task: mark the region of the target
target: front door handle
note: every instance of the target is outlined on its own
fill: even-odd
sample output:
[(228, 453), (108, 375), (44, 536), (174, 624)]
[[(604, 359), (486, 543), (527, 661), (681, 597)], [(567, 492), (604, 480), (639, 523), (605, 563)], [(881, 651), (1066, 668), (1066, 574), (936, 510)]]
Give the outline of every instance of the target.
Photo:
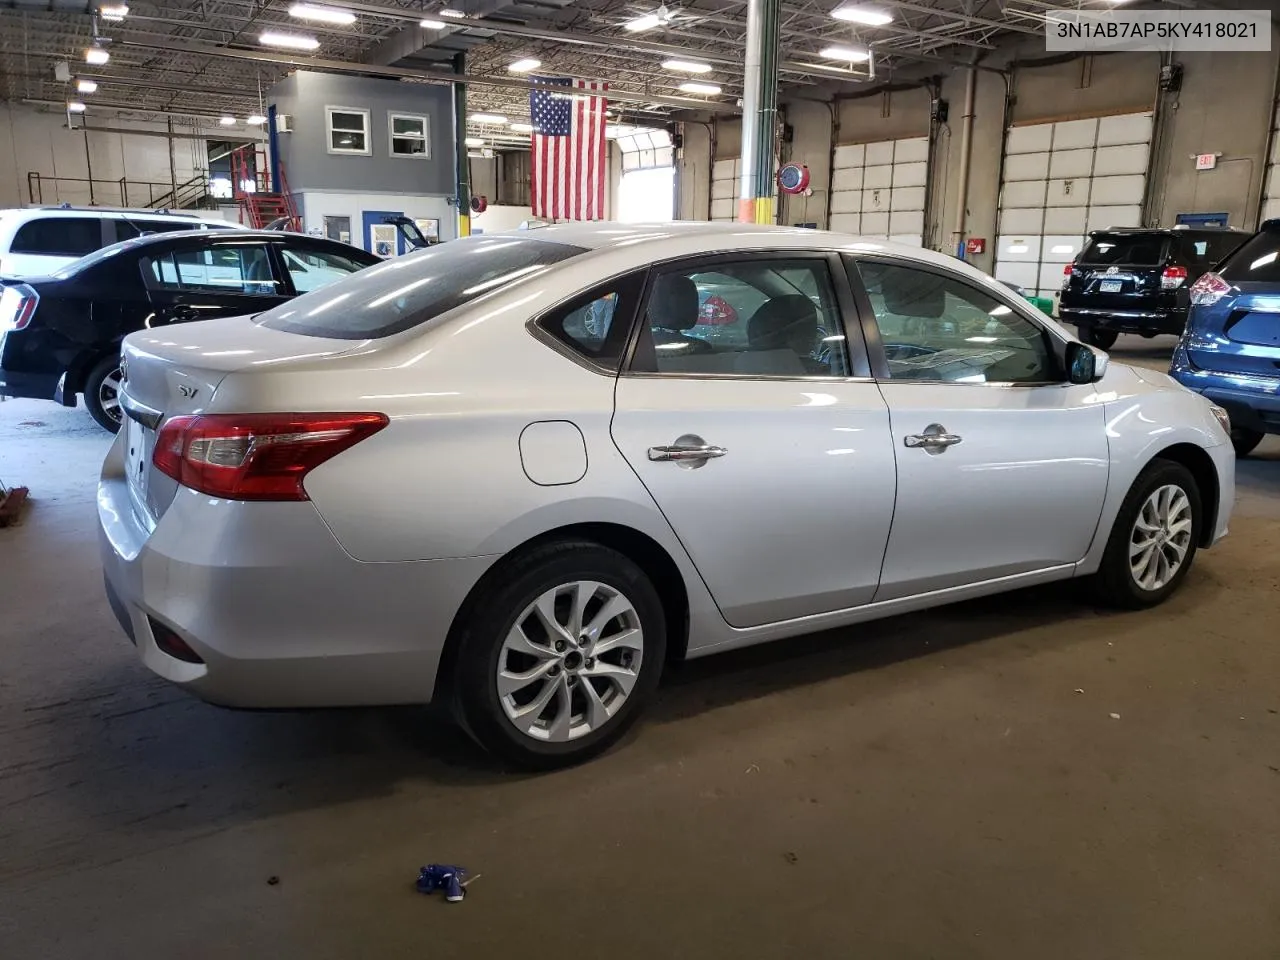
[(949, 433), (941, 424), (934, 423), (929, 425), (921, 434), (909, 435), (904, 438), (904, 445), (909, 448), (920, 448), (930, 453), (941, 453), (949, 447), (962, 442), (962, 436)]
[(706, 460), (722, 457), (727, 453), (726, 448), (706, 443), (702, 438), (692, 435), (680, 436), (672, 445), (654, 446), (649, 448), (647, 453), (649, 461), (662, 462), (673, 462), (695, 466), (701, 466)]

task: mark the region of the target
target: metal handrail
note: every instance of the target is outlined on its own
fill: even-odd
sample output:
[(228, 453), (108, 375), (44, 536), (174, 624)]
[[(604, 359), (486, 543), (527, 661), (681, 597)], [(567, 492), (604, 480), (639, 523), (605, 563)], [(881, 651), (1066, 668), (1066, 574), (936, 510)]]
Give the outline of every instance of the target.
[[(62, 202), (58, 192), (59, 184), (87, 184), (90, 206), (113, 205), (115, 200), (102, 203), (101, 196), (118, 195), (121, 206), (151, 209), (159, 207), (178, 209), (195, 205), (208, 194), (208, 173), (201, 171), (189, 180), (177, 185), (176, 191), (171, 181), (156, 181), (136, 180), (125, 177), (113, 180), (42, 175), (37, 171), (29, 171), (27, 175), (29, 202), (34, 205)], [(43, 197), (43, 192), (46, 185), (52, 185), (54, 196), (50, 201)], [(141, 192), (145, 187), (146, 201), (141, 200)]]

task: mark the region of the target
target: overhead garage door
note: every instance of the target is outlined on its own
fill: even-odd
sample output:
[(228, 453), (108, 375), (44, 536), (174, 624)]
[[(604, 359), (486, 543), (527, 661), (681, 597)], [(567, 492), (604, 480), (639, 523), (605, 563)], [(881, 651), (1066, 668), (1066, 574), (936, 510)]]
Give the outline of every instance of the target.
[(715, 221), (735, 221), (737, 217), (739, 184), (740, 158), (714, 160), (712, 173), (710, 220)]
[(1150, 112), (1066, 121), (1018, 125), (1008, 129), (997, 233), (995, 276), (1046, 297), (1054, 297), (1060, 289), (1064, 267), (1080, 252), (1089, 231), (1111, 227), (1140, 226), (1152, 129)]
[(1272, 130), (1270, 136), (1270, 153), (1265, 181), (1261, 215), (1260, 219), (1265, 220), (1280, 217), (1280, 107), (1273, 116)]
[(841, 146), (836, 147), (832, 176), (830, 230), (921, 246), (923, 242), (926, 186), (928, 179), (928, 138), (921, 137)]

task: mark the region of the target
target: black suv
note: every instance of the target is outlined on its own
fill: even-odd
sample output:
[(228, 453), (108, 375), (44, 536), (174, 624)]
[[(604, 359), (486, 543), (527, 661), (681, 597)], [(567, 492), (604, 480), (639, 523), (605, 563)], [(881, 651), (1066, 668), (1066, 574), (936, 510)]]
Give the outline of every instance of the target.
[(1165, 229), (1121, 228), (1091, 232), (1088, 244), (1072, 264), (1066, 265), (1059, 303), (1059, 319), (1077, 326), (1080, 340), (1102, 349), (1110, 349), (1121, 332), (1151, 337), (1160, 334), (1182, 335), (1189, 306), (1188, 292), (1193, 283), (1247, 240), (1251, 234), (1231, 228), (1176, 227)]
[(105, 247), (45, 278), (0, 279), (0, 395), (52, 400), (74, 407), (77, 393), (83, 393), (87, 410), (102, 427), (115, 432), (121, 423), (118, 364), (122, 337), (142, 328), (202, 319), (258, 313), (376, 263), (381, 259), (354, 246), (306, 235), (273, 231), (222, 230), (181, 232), (139, 237)]

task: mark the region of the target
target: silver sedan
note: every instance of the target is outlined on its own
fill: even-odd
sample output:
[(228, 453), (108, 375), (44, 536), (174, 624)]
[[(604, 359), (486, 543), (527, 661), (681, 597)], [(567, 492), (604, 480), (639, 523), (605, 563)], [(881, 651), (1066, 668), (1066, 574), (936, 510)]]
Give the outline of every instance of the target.
[(1160, 374), (1113, 364), (996, 281), (944, 255), (812, 231), (691, 223), (567, 225), (456, 241), (380, 264), (262, 314), (135, 333), (125, 340), (122, 402), (128, 418), (105, 462), (98, 495), (108, 597), (146, 667), (213, 703), (257, 708), (446, 701), (479, 743), (513, 762), (544, 767), (582, 760), (608, 747), (645, 708), (665, 663), (1059, 579), (1088, 578), (1104, 601), (1134, 608), (1158, 604), (1180, 585), (1197, 553), (1227, 533), (1235, 469), (1224, 412)]

